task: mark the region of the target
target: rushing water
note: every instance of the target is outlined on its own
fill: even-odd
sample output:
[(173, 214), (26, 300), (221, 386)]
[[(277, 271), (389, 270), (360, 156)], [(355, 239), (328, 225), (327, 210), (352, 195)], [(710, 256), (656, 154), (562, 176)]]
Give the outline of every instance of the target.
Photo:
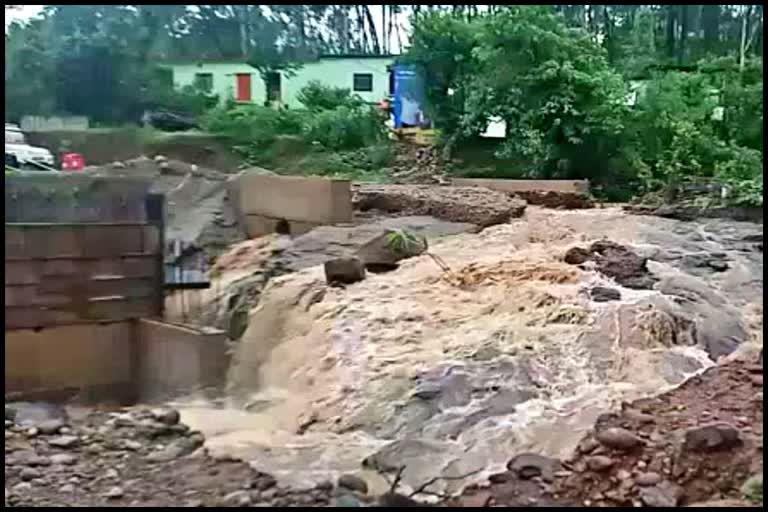
[[(467, 479), (450, 483), (451, 490), (498, 470), (515, 454), (527, 450), (564, 458), (600, 415), (628, 400), (663, 391), (713, 363), (707, 355), (724, 353), (743, 342), (762, 344), (762, 252), (755, 247), (762, 225), (714, 220), (690, 222), (627, 215), (615, 208), (567, 212), (530, 208), (524, 218), (474, 234), (459, 234), (433, 244), (432, 251), (447, 261), (452, 273), (444, 274), (427, 255), (409, 260), (394, 272), (372, 276), (346, 289), (325, 288), (321, 267), (313, 267), (273, 280), (265, 291), (236, 350), (230, 377), (231, 395), (223, 404), (181, 402), (182, 420), (205, 433), (212, 452), (229, 452), (250, 460), (258, 468), (294, 485), (306, 486), (348, 472), (362, 474), (375, 490), (387, 484), (375, 473), (405, 465), (405, 483), (413, 487), (436, 475), (473, 474)], [(568, 265), (561, 260), (567, 248), (604, 238), (626, 245), (650, 259), (648, 266), (658, 281), (654, 289), (630, 290), (597, 273)], [(594, 302), (585, 291), (599, 284), (620, 290), (619, 301)]]

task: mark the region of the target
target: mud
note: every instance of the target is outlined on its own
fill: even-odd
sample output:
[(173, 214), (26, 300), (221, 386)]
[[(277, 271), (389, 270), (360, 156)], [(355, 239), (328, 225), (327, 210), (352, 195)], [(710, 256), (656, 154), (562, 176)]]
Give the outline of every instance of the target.
[(356, 210), (365, 211), (374, 210), (402, 215), (428, 215), (444, 221), (467, 223), (474, 224), (482, 228), (505, 223), (524, 214), (526, 202), (503, 193), (471, 187), (436, 187), (424, 185), (357, 185), (353, 191), (353, 203)]

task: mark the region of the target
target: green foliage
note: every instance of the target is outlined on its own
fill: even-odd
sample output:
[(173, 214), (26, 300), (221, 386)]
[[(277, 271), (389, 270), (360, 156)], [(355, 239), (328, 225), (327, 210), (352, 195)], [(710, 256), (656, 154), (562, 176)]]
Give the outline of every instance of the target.
[(386, 140), (386, 129), (382, 115), (374, 108), (364, 108), (356, 109), (343, 106), (330, 110), (320, 111), (308, 118), (304, 130), (304, 136), (307, 141), (331, 150), (353, 149), (376, 144)]
[(209, 111), (202, 119), (203, 128), (213, 133), (225, 135), (238, 144), (247, 144), (259, 149), (272, 142), (279, 135), (288, 135), (299, 134), (303, 128), (304, 113), (285, 109), (274, 109), (269, 107), (242, 104), (231, 108), (221, 107)]
[[(423, 74), (427, 85), (426, 92), (426, 113), (436, 124), (451, 135), (459, 129), (459, 122), (465, 108), (465, 101), (469, 88), (469, 78), (474, 74), (475, 62), (472, 51), (476, 45), (476, 34), (478, 27), (478, 22), (467, 21), (464, 17), (450, 13), (433, 12), (417, 18), (413, 31), (410, 48), (404, 58), (404, 62), (417, 65)], [(449, 88), (454, 92), (449, 95)]]
[(363, 100), (358, 96), (351, 93), (350, 89), (327, 86), (317, 81), (312, 81), (298, 92), (298, 99), (309, 111), (332, 110), (339, 107), (358, 108), (363, 107)]
[(763, 156), (761, 151), (739, 146), (733, 146), (728, 149), (729, 158), (721, 160), (715, 164), (715, 176), (719, 182), (727, 186), (729, 190), (729, 200), (738, 205), (763, 206)]
[(386, 235), (388, 248), (394, 253), (403, 255), (407, 254), (411, 254), (416, 251), (421, 247), (427, 247), (427, 242), (425, 237), (419, 237), (410, 231), (402, 229), (393, 229), (388, 231)]

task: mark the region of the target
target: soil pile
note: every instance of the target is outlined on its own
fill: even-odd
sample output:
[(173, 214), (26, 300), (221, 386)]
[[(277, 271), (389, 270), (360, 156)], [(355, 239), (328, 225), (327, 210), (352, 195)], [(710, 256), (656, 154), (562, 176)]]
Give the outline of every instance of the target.
[(482, 228), (508, 222), (523, 215), (526, 204), (523, 200), (511, 197), (503, 193), (472, 187), (436, 187), (424, 185), (357, 185), (353, 192), (353, 204), (356, 210), (364, 211), (373, 210), (392, 213), (396, 212), (400, 215), (426, 215), (447, 221), (474, 224)]
[(450, 181), (447, 176), (447, 165), (442, 157), (440, 149), (431, 145), (422, 145), (402, 141), (393, 144), (395, 155), (391, 171), (392, 181), (397, 184), (429, 184), (448, 185)]
[(762, 478), (763, 460), (763, 437), (762, 368), (753, 349), (749, 355), (713, 368), (690, 379), (678, 388), (653, 398), (641, 399), (624, 405), (621, 411), (600, 416), (591, 432), (581, 440), (575, 453), (563, 461), (528, 455), (527, 473), (510, 461), (509, 470), (491, 476), (488, 483), (467, 489), (461, 499), (451, 503), (463, 506), (543, 506), (556, 504), (570, 506), (642, 506), (661, 507), (686, 506), (726, 499), (733, 506), (751, 506), (744, 499), (743, 484), (754, 474)]

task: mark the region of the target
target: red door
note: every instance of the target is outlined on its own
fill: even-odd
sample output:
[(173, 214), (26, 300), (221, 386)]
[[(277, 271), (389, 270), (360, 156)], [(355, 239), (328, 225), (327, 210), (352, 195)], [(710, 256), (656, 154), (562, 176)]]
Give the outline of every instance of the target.
[(236, 100), (243, 102), (251, 102), (251, 74), (236, 74)]

